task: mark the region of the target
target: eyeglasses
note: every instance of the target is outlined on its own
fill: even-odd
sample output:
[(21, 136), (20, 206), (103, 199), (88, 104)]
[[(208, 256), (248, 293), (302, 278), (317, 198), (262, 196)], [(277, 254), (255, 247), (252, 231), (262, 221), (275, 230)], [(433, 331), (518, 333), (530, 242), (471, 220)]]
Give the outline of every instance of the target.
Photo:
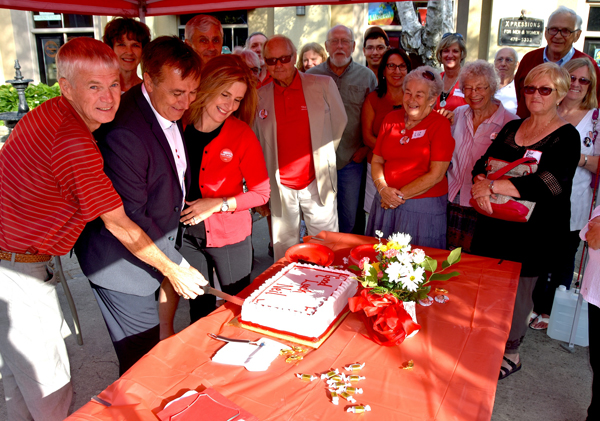
[(498, 58), (496, 58), (495, 61), (499, 63), (506, 62), (508, 64), (513, 63), (515, 60), (511, 58), (507, 57), (508, 58), (500, 57)]
[(541, 96), (547, 96), (557, 89), (555, 89), (548, 87), (543, 87), (545, 86), (540, 87), (530, 86), (526, 86), (522, 89), (526, 95), (533, 95), (537, 90)]
[(328, 43), (333, 46), (336, 46), (340, 44), (340, 43), (345, 47), (347, 47), (351, 45), (353, 41), (353, 40), (343, 38), (345, 39), (330, 39), (326, 41)]
[(550, 35), (553, 36), (558, 35), (559, 31), (563, 38), (568, 38), (571, 34), (581, 30), (577, 29), (572, 31), (567, 28), (548, 27), (547, 30)]
[(214, 44), (220, 44), (222, 43), (222, 39), (219, 37), (214, 37), (211, 39), (210, 39), (206, 37), (200, 37), (198, 40), (199, 43), (205, 46), (209, 44), (209, 42), (212, 42)]
[(380, 45), (376, 46), (371, 45), (366, 47), (365, 46), (365, 51), (370, 52), (370, 53), (374, 51), (375, 50), (380, 53), (386, 50), (387, 50), (388, 47), (384, 45)]
[(290, 62), (292, 57), (292, 55), (286, 55), (276, 58), (265, 58), (265, 63), (270, 66), (275, 66), (279, 60), (282, 64), (286, 64)]
[(405, 71), (407, 70), (407, 66), (405, 63), (397, 64), (391, 63), (387, 63), (386, 66), (387, 69), (391, 71), (395, 71), (393, 70), (398, 69), (401, 71)]
[(472, 92), (476, 92), (478, 94), (484, 94), (490, 86), (489, 85), (485, 87), (474, 87), (476, 88), (470, 87), (465, 87), (463, 88), (463, 92), (464, 94), (468, 94)]
[(431, 81), (435, 81), (435, 77), (434, 73), (428, 70), (422, 72), (422, 76), (426, 79), (430, 80)]
[(256, 75), (259, 75), (261, 71), (261, 68), (259, 67), (253, 67), (249, 69)]
[(454, 36), (458, 38), (459, 39), (463, 39), (463, 36), (459, 33), (453, 33), (447, 32), (449, 33), (445, 33), (442, 37), (442, 40), (448, 37), (449, 36)]
[(591, 82), (592, 81), (588, 79), (583, 77), (578, 78), (575, 76), (571, 75), (571, 81), (572, 83), (578, 80), (580, 85), (589, 85)]

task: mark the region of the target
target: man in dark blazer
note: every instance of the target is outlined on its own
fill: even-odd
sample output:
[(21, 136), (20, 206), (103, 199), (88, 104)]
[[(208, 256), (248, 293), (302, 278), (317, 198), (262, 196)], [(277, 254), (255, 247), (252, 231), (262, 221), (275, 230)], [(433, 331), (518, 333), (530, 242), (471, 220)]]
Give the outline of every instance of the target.
[[(158, 37), (144, 48), (141, 63), (143, 75), (143, 83), (132, 88), (122, 96), (120, 107), (113, 122), (102, 126), (95, 134), (105, 162), (105, 171), (122, 199), (126, 214), (143, 229), (159, 248), (175, 263), (189, 266), (175, 248), (179, 220), (190, 178), (180, 119), (195, 97), (200, 80), (201, 58), (177, 37)], [(99, 219), (87, 225), (75, 248), (83, 272), (88, 277), (104, 318), (119, 360), (121, 375), (159, 341), (159, 326), (157, 292), (164, 277), (156, 269), (138, 260), (108, 231)], [(185, 298), (192, 298), (181, 285), (170, 280), (177, 292)]]

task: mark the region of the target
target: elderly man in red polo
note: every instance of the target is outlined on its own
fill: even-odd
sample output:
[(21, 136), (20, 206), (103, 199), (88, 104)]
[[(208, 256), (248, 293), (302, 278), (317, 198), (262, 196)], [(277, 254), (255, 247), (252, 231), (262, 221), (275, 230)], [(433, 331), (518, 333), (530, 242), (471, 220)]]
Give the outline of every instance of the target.
[(69, 361), (61, 330), (64, 321), (55, 289), (46, 265), (53, 255), (64, 255), (70, 251), (86, 223), (100, 217), (108, 229), (135, 255), (167, 276), (178, 292), (194, 297), (202, 293), (201, 285), (207, 283), (194, 268), (183, 268), (169, 260), (144, 232), (126, 216), (120, 197), (103, 171), (103, 160), (92, 134), (101, 124), (112, 121), (120, 102), (119, 65), (117, 57), (111, 48), (97, 40), (81, 37), (69, 41), (59, 50), (56, 60), (62, 96), (48, 101), (26, 115), (15, 128), (0, 153), (0, 295), (0, 352), (3, 362), (1, 370), (7, 405), (8, 419), (62, 420), (66, 418), (72, 397)]
[[(573, 58), (588, 57), (596, 70), (596, 77), (600, 81), (600, 70), (594, 60), (586, 54), (575, 49), (572, 45), (579, 39), (581, 32), (582, 18), (577, 15), (575, 11), (564, 6), (561, 6), (550, 15), (547, 26), (545, 30), (545, 36), (548, 46), (534, 50), (526, 54), (521, 61), (514, 79), (518, 106), (517, 111), (517, 115), (522, 118), (527, 118), (530, 114), (525, 103), (525, 99), (523, 91), (525, 78), (532, 69), (538, 65), (548, 61), (553, 62), (561, 66)], [(600, 101), (600, 84), (598, 84), (597, 89), (598, 100)]]
[[(317, 235), (321, 230), (338, 231), (336, 150), (347, 122), (347, 117), (339, 91), (330, 77), (301, 73), (295, 68), (296, 58), (296, 48), (290, 39), (282, 35), (274, 35), (263, 45), (263, 54), (268, 70), (275, 81), (259, 89), (258, 115), (255, 120), (254, 129), (263, 149), (271, 186), (270, 210), (272, 221), (274, 256), (276, 260), (282, 258), (288, 248), (299, 242), (300, 218), (302, 213), (309, 235)], [(267, 215), (268, 209), (266, 204), (259, 212)]]

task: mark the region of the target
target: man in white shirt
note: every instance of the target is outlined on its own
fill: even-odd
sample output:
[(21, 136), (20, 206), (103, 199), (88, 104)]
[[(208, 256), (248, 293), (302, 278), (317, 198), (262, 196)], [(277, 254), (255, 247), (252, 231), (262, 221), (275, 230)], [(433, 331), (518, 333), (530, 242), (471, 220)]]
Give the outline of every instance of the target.
[[(102, 126), (94, 133), (104, 160), (104, 170), (121, 198), (127, 215), (143, 229), (161, 251), (177, 264), (190, 266), (175, 248), (181, 214), (190, 180), (187, 153), (183, 142), (181, 117), (195, 99), (200, 80), (201, 59), (191, 47), (175, 37), (164, 36), (155, 39), (143, 48), (141, 64), (143, 75), (143, 83), (132, 88), (122, 96), (121, 104), (113, 122)], [(136, 259), (106, 228), (100, 219), (87, 224), (76, 245), (75, 250), (83, 272), (88, 278), (106, 324), (119, 361), (121, 375), (159, 341), (159, 321), (156, 294), (164, 277), (157, 269)], [(185, 299), (196, 297), (183, 293)]]
[(518, 64), (518, 56), (516, 51), (514, 48), (507, 47), (499, 49), (496, 54), (494, 64), (497, 73), (500, 79), (500, 86), (494, 97), (501, 101), (505, 109), (516, 115), (517, 107), (517, 99), (514, 84), (514, 77)]

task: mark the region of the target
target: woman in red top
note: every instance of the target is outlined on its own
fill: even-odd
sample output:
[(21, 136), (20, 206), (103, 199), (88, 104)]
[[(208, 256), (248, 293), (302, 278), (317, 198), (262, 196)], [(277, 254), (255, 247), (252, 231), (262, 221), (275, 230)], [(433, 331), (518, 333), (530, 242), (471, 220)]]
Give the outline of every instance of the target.
[(462, 35), (458, 33), (445, 33), (436, 50), (436, 57), (439, 63), (443, 66), (444, 70), (441, 74), (443, 85), (442, 90), (436, 102), (434, 109), (452, 111), (459, 106), (466, 105), (464, 96), (459, 87), (458, 78), (461, 68), (464, 63), (467, 53), (465, 41)]
[(371, 166), (372, 152), (384, 118), (389, 112), (402, 107), (403, 95), (402, 85), (405, 77), (412, 69), (410, 59), (404, 50), (396, 49), (390, 49), (382, 56), (378, 72), (378, 88), (368, 95), (362, 107), (361, 119), (363, 139), (363, 143), (370, 148), (367, 158), (367, 176), (365, 192), (364, 211), (369, 213), (376, 191), (371, 174)]
[[(252, 261), (252, 245), (251, 241), (252, 221), (249, 209), (267, 203), (270, 193), (269, 180), (261, 146), (250, 127), (253, 121), (257, 104), (256, 80), (242, 58), (236, 55), (222, 55), (212, 59), (204, 66), (196, 100), (183, 117), (187, 125), (184, 135), (192, 178), (190, 190), (186, 193), (186, 206), (182, 213), (181, 222), (185, 225), (180, 253), (194, 267), (200, 271), (212, 285), (214, 267), (223, 291), (234, 296), (249, 284)], [(191, 323), (215, 310), (215, 296), (205, 295), (190, 301)], [(172, 322), (176, 306), (162, 305), (161, 310), (161, 338), (173, 333)], [(165, 304), (165, 299), (171, 302), (172, 295), (166, 294), (161, 297), (161, 304)], [(247, 189), (244, 193), (244, 179)]]
[(378, 192), (373, 202), (367, 227), (367, 235), (374, 235), (376, 230), (382, 231), (386, 237), (396, 232), (408, 233), (412, 236), (414, 245), (445, 249), (446, 245), (446, 206), (448, 187), (446, 172), (452, 157), (455, 143), (452, 137), (449, 120), (436, 112), (432, 112), (432, 108), (442, 88), (441, 77), (430, 66), (422, 66), (411, 72), (405, 77), (403, 87), (404, 91), (403, 108), (389, 113), (383, 121), (376, 143), (371, 164), (373, 179)]

